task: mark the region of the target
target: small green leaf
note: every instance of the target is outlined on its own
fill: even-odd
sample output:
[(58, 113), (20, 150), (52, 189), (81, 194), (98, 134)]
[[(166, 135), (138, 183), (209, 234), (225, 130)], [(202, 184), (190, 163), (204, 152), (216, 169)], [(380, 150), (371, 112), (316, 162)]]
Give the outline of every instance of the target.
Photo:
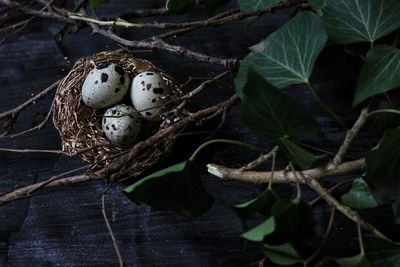
[(243, 234), (242, 237), (246, 239), (247, 240), (254, 242), (262, 242), (265, 236), (272, 234), (275, 230), (276, 225), (274, 217), (271, 217), (259, 225)]
[(216, 9), (228, 3), (230, 1), (228, 0), (207, 0), (206, 3), (206, 7), (208, 12), (210, 13), (214, 13)]
[(196, 6), (196, 1), (194, 0), (167, 0), (166, 5), (166, 11), (172, 14), (181, 14), (185, 13), (191, 9), (195, 6)]
[(322, 50), (327, 40), (327, 34), (319, 16), (310, 12), (301, 12), (293, 18), (282, 27), (267, 37), (262, 43), (256, 46), (263, 48), (249, 54), (240, 65), (240, 69), (235, 81), (236, 90), (241, 96), (244, 85), (247, 81), (247, 75), (249, 68), (253, 68), (261, 75), (273, 85), (279, 88), (283, 88), (288, 85), (295, 84), (307, 83), (312, 72), (314, 64), (319, 54)]
[(292, 99), (271, 85), (257, 73), (251, 70), (248, 75), (247, 82), (243, 91), (242, 100), (243, 100), (241, 114), (241, 118), (244, 124), (245, 124), (254, 130), (271, 138), (278, 138), (286, 135), (295, 138), (308, 138), (317, 134), (319, 130), (319, 126), (307, 112)]
[(102, 5), (102, 4), (107, 2), (110, 0), (89, 0), (89, 7), (93, 9), (95, 9)]
[(287, 137), (281, 137), (279, 140), (283, 146), (284, 150), (288, 156), (294, 163), (296, 165), (302, 169), (307, 169), (311, 167), (320, 157), (314, 155), (309, 152), (288, 139)]
[(277, 226), (273, 236), (267, 238), (266, 241), (277, 244), (283, 244), (288, 242), (305, 238), (312, 234), (314, 230), (314, 224), (313, 213), (312, 209), (310, 205), (299, 198), (292, 199), (294, 200), (283, 199), (276, 201), (272, 208), (272, 214), (275, 219)]
[(400, 224), (400, 198), (399, 198), (395, 200), (392, 205), (392, 209), (394, 214), (395, 219), (395, 223), (398, 224)]
[(276, 5), (281, 1), (279, 0), (238, 0), (238, 4), (241, 11), (247, 12), (252, 11), (256, 11), (264, 8), (271, 7)]
[(122, 190), (129, 199), (137, 204), (143, 202), (149, 205), (164, 209), (170, 209), (175, 210), (186, 216), (193, 217), (201, 215), (205, 212), (212, 206), (213, 200), (212, 196), (205, 190), (202, 184), (201, 178), (193, 164), (188, 160), (166, 168), (147, 176)]
[(365, 253), (367, 258), (371, 264), (372, 267), (396, 267), (400, 266), (400, 246), (395, 244), (390, 243), (374, 236), (368, 235), (364, 236), (364, 241)]
[(379, 38), (386, 35), (400, 27), (400, 21), (398, 17), (400, 13), (400, 1), (396, 0), (326, 0), (326, 7), (322, 10), (323, 14), (322, 18), (331, 40), (336, 43), (343, 44), (362, 42), (373, 42)]
[(269, 245), (265, 244), (262, 249), (263, 252), (266, 257), (271, 261), (276, 264), (285, 266), (292, 265), (294, 264), (303, 262), (303, 258), (302, 257), (294, 248), (291, 244), (287, 243), (286, 244), (274, 246)]
[(367, 267), (371, 266), (367, 259), (366, 259), (365, 255), (362, 254), (354, 256), (345, 258), (341, 258), (334, 260), (342, 267)]
[(357, 86), (353, 103), (354, 107), (369, 97), (389, 91), (400, 87), (400, 50), (390, 46), (380, 45), (371, 49), (366, 56), (361, 72), (358, 79)]
[[(373, 134), (378, 137), (381, 137), (387, 130), (399, 127), (400, 125), (400, 117), (398, 114), (388, 113), (379, 113), (374, 115), (371, 119), (371, 123), (369, 127), (369, 131)], [(384, 99), (380, 101), (378, 109), (393, 109), (395, 110), (399, 108), (395, 106), (391, 103)]]
[(323, 9), (326, 5), (326, 1), (324, 0), (308, 0), (309, 4), (312, 5), (314, 9), (319, 10)]
[(400, 153), (400, 128), (398, 128), (387, 131), (379, 146), (367, 154), (366, 161), (366, 175), (365, 180), (368, 184), (371, 190), (379, 204), (391, 203), (395, 199), (400, 197)]
[(279, 198), (275, 192), (270, 188), (267, 188), (260, 196), (252, 200), (233, 206), (233, 208), (239, 216), (245, 217), (251, 214), (256, 212), (260, 212), (265, 213), (269, 217), (271, 208), (275, 201)]
[(349, 207), (359, 209), (365, 209), (377, 207), (377, 203), (373, 195), (372, 194), (368, 185), (362, 178), (357, 178), (357, 179), (353, 181), (351, 190), (348, 192), (342, 195), (341, 199), (342, 203)]

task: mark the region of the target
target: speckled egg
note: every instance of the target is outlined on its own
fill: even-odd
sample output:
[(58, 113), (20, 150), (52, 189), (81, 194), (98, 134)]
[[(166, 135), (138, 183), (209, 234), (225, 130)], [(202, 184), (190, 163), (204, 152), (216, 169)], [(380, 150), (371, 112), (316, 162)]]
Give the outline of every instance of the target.
[(147, 71), (138, 74), (133, 80), (131, 87), (131, 98), (133, 105), (140, 113), (143, 117), (149, 120), (159, 120), (162, 111), (165, 105), (168, 101), (168, 96), (171, 92), (161, 74), (154, 72)]
[(106, 136), (111, 142), (116, 143), (122, 145), (129, 145), (133, 143), (137, 137), (140, 131), (141, 127), (141, 123), (140, 116), (136, 110), (132, 107), (124, 104), (121, 104), (113, 107), (108, 108), (104, 114), (102, 122), (102, 128)]
[(85, 104), (93, 108), (104, 108), (115, 104), (121, 101), (128, 91), (130, 83), (129, 76), (123, 69), (121, 66), (111, 63), (103, 63), (98, 65), (92, 70), (88, 74), (82, 86), (82, 99)]

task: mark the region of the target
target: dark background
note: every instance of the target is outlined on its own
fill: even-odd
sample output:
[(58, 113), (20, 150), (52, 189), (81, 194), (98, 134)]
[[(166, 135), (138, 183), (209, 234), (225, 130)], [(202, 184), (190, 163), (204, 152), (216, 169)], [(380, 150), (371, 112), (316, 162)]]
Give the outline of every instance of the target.
[[(257, 156), (253, 153), (233, 146), (213, 146), (204, 152), (200, 164), (206, 188), (215, 196), (215, 204), (207, 213), (196, 219), (189, 219), (173, 212), (159, 210), (145, 205), (135, 206), (121, 192), (122, 185), (114, 186), (106, 196), (106, 209), (127, 266), (256, 266), (262, 255), (255, 247), (245, 245), (239, 235), (257, 223), (263, 218), (241, 219), (231, 210), (230, 205), (251, 199), (262, 191), (264, 187), (236, 182), (221, 181), (205, 172), (205, 163), (214, 162), (234, 166), (241, 166)], [(117, 258), (101, 212), (101, 194), (106, 186), (105, 182), (96, 181), (73, 186), (40, 191), (30, 198), (13, 202), (0, 208), (0, 266), (117, 266)], [(36, 20), (24, 31), (0, 45), (0, 112), (13, 108), (66, 74), (78, 58), (102, 51), (120, 48), (116, 44), (85, 29), (58, 42), (55, 37), (60, 25), (53, 21)], [(295, 10), (286, 10), (264, 16), (249, 27), (238, 21), (216, 28), (199, 29), (173, 41), (190, 49), (214, 56), (243, 58), (248, 52), (248, 47), (260, 41), (290, 18)], [(341, 47), (328, 46), (319, 57), (311, 80), (324, 100), (350, 122), (357, 116), (357, 111), (350, 114), (350, 107), (356, 72), (357, 61), (346, 56)], [(46, 179), (53, 175), (79, 166), (83, 163), (78, 159), (55, 155), (37, 154), (16, 154), (0, 152), (0, 195), (22, 186)], [(134, 50), (132, 55), (150, 60), (182, 83), (189, 77), (206, 77), (223, 71), (221, 67), (195, 62), (159, 51)], [(11, 148), (60, 149), (60, 138), (51, 123), (41, 130), (12, 140), (0, 140), (0, 146)], [(230, 111), (223, 126), (217, 136), (241, 140), (270, 149), (273, 144), (255, 134), (241, 124), (239, 118), (240, 105), (236, 104)], [(311, 143), (334, 153), (344, 136), (328, 115), (321, 114), (316, 117), (322, 125), (322, 133)], [(228, 98), (233, 92), (233, 74), (224, 82), (209, 87), (190, 104), (191, 111)], [(98, 17), (111, 16), (139, 8), (157, 8), (163, 6), (164, 0), (144, 1), (113, 0), (96, 11)], [(328, 250), (336, 255), (341, 253), (355, 232), (355, 225), (338, 214)], [(24, 111), (19, 118), (15, 131), (28, 128), (41, 121), (50, 107), (51, 97), (47, 97)], [(174, 163), (189, 156), (193, 150), (207, 135), (198, 134), (179, 138), (173, 153), (161, 166)], [(327, 223), (330, 208), (325, 205), (318, 205), (315, 214), (317, 224), (315, 236), (304, 242), (304, 250), (309, 252), (318, 245)], [(205, 9), (199, 8), (185, 15), (147, 18), (139, 21), (184, 21), (204, 18), (208, 15)], [(292, 86), (287, 92), (309, 108), (317, 112), (317, 105), (303, 86)], [(349, 158), (358, 158), (373, 145), (374, 141), (362, 133), (353, 146)], [(391, 212), (389, 208), (375, 216), (370, 212), (364, 214), (367, 218), (380, 223), (382, 231), (391, 232)], [(140, 40), (157, 32), (146, 30), (117, 30), (123, 37)], [(290, 197), (293, 192), (292, 186), (275, 186), (282, 196)], [(215, 121), (199, 129), (190, 130), (213, 130), (219, 122)], [(303, 193), (307, 200), (313, 199), (316, 195), (307, 189)], [(326, 181), (324, 185), (328, 186), (345, 177), (340, 177), (335, 180)], [(286, 164), (283, 158), (278, 161), (280, 168)], [(232, 0), (227, 8), (236, 6)], [(188, 88), (196, 87), (195, 81)]]

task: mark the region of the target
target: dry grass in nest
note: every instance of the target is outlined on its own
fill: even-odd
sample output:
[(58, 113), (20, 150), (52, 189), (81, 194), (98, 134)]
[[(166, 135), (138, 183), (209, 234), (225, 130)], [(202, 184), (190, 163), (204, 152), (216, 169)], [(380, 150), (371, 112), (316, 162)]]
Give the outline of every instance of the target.
[[(103, 52), (87, 57), (79, 59), (74, 65), (72, 69), (69, 73), (58, 86), (56, 95), (54, 100), (53, 119), (54, 124), (60, 135), (62, 143), (62, 150), (71, 155), (77, 155), (83, 160), (101, 167), (109, 163), (119, 154), (129, 149), (112, 144), (107, 140), (102, 130), (101, 124), (101, 120), (104, 110), (91, 108), (85, 105), (81, 98), (81, 88), (84, 81), (89, 72), (98, 64), (107, 62), (119, 64), (129, 75), (131, 79), (140, 72), (147, 71), (155, 71), (161, 73), (169, 86), (175, 93), (179, 94), (179, 85), (168, 75), (164, 71), (159, 69), (146, 60), (135, 58), (125, 52), (119, 50), (111, 52)], [(169, 152), (172, 147), (174, 136), (164, 140), (155, 146), (144, 151), (139, 157), (135, 158), (134, 162), (127, 163), (132, 174), (138, 174), (157, 162), (161, 157)], [(157, 131), (160, 123), (155, 124), (157, 125), (152, 124), (140, 135), (139, 139), (145, 139), (153, 134)]]

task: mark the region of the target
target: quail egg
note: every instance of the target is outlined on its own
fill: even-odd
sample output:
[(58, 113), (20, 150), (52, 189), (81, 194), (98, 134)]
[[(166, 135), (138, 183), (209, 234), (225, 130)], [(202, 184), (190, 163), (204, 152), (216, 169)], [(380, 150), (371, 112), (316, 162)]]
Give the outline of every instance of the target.
[(159, 120), (164, 107), (168, 100), (167, 96), (171, 93), (171, 91), (166, 84), (161, 74), (155, 72), (147, 71), (138, 74), (133, 80), (130, 91), (132, 103), (136, 110), (138, 110), (143, 117), (149, 120)]
[(111, 63), (103, 63), (98, 65), (90, 71), (85, 80), (82, 87), (82, 99), (85, 104), (93, 108), (104, 108), (120, 102), (126, 94), (129, 88), (130, 83), (129, 76), (123, 69), (121, 66)]
[(137, 137), (140, 131), (141, 125), (140, 115), (137, 112), (133, 107), (124, 104), (120, 104), (110, 108), (108, 108), (104, 114), (102, 121), (102, 128), (106, 136), (111, 142), (116, 143), (122, 145), (128, 145), (132, 144)]

